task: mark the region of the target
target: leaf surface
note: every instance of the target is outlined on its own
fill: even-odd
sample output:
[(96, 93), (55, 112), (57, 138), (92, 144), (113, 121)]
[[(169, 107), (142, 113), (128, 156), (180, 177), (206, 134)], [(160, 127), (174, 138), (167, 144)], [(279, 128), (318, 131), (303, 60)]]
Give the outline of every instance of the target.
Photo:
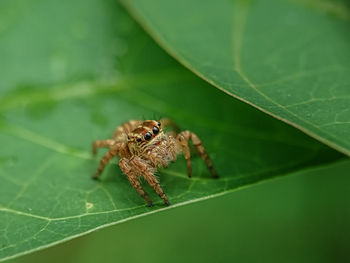
[(271, 115), (297, 128), (336, 149), (350, 156), (350, 22), (350, 9), (347, 1), (292, 0), (294, 1), (278, 0), (235, 1), (231, 0), (212, 1), (192, 0), (169, 1), (159, 0), (132, 0), (123, 2), (137, 19), (165, 49), (186, 66), (210, 83), (227, 93), (242, 100)]
[[(209, 85), (180, 65), (159, 48), (115, 2), (107, 0), (51, 1), (27, 1), (24, 7), (23, 1), (1, 1), (0, 62), (1, 81), (0, 91), (0, 261), (56, 244), (100, 228), (166, 209), (213, 197), (259, 181), (339, 159), (343, 156), (296, 130), (230, 97)], [(115, 161), (106, 168), (99, 183), (90, 179), (100, 160), (91, 156), (90, 152), (92, 140), (110, 138), (116, 126), (130, 119), (157, 119), (161, 117), (171, 117), (183, 128), (199, 134), (221, 177), (217, 180), (212, 179), (200, 157), (193, 155), (193, 178), (189, 179), (186, 174), (186, 165), (182, 156), (167, 169), (161, 170), (158, 175), (162, 186), (173, 205), (168, 208), (148, 185), (143, 184), (156, 206), (152, 208), (147, 207), (117, 166)]]

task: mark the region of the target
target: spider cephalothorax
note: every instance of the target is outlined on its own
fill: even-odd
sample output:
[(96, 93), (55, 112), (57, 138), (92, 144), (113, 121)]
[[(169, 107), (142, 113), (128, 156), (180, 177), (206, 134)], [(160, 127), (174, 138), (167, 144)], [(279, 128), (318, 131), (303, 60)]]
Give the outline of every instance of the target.
[(128, 134), (128, 147), (132, 155), (138, 155), (142, 154), (148, 150), (153, 148), (166, 139), (166, 137), (162, 130), (160, 122), (152, 121), (145, 121), (143, 123)]
[(176, 127), (169, 119), (162, 119), (161, 121), (149, 120), (143, 122), (138, 120), (134, 120), (124, 123), (115, 130), (112, 139), (94, 141), (93, 146), (93, 152), (95, 155), (98, 148), (108, 147), (109, 151), (104, 156), (101, 160), (97, 171), (94, 176), (95, 180), (99, 176), (108, 162), (115, 156), (120, 157), (119, 164), (120, 168), (126, 175), (130, 182), (137, 191), (147, 202), (151, 206), (153, 205), (147, 194), (143, 189), (139, 181), (140, 176), (144, 177), (147, 181), (164, 201), (167, 205), (171, 204), (161, 188), (157, 179), (154, 174), (157, 168), (162, 167), (167, 167), (168, 163), (176, 160), (176, 155), (182, 152), (187, 162), (188, 174), (190, 178), (192, 174), (192, 167), (190, 151), (188, 141), (192, 140), (193, 144), (206, 164), (214, 178), (218, 177), (211, 161), (197, 135), (189, 131), (184, 131), (178, 134), (174, 132), (164, 133), (163, 126), (169, 126)]

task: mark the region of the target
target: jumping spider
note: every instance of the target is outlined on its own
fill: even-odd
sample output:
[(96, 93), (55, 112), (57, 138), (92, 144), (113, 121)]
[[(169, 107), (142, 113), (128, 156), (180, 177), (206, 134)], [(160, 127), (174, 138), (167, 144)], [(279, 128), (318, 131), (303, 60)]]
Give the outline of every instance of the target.
[(113, 135), (112, 139), (100, 140), (93, 142), (92, 149), (94, 156), (99, 148), (109, 148), (109, 151), (102, 157), (98, 168), (93, 177), (96, 180), (103, 170), (106, 164), (115, 156), (120, 157), (119, 164), (120, 168), (126, 175), (131, 184), (136, 190), (145, 200), (150, 207), (154, 205), (142, 187), (139, 181), (140, 176), (144, 177), (148, 183), (152, 186), (159, 196), (164, 200), (165, 204), (170, 205), (170, 202), (160, 186), (159, 182), (154, 174), (157, 168), (163, 167), (167, 167), (169, 162), (174, 162), (178, 153), (182, 152), (187, 162), (188, 176), (191, 177), (192, 171), (192, 167), (190, 150), (188, 142), (192, 140), (193, 144), (206, 164), (211, 173), (214, 178), (218, 177), (211, 160), (197, 135), (189, 131), (184, 131), (178, 134), (174, 132), (163, 133), (163, 127), (169, 126), (176, 130), (176, 126), (168, 119), (163, 119), (159, 121), (151, 120), (144, 121), (132, 120), (118, 126)]

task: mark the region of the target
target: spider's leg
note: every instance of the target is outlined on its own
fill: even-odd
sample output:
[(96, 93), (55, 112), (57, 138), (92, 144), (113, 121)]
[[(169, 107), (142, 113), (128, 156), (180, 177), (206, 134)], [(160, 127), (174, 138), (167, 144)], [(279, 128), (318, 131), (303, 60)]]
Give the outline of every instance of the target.
[(113, 136), (112, 138), (117, 141), (122, 141), (126, 139), (127, 138), (127, 134), (133, 130), (143, 122), (139, 120), (131, 120), (127, 122), (126, 122), (121, 125), (117, 127), (113, 134)]
[(142, 160), (141, 158), (137, 157), (133, 157), (130, 162), (137, 170), (146, 180), (154, 189), (157, 193), (164, 201), (166, 205), (170, 205), (170, 203), (168, 199), (160, 185), (155, 175), (154, 174), (154, 168), (149, 165)]
[(170, 204), (169, 200), (168, 199), (160, 185), (156, 177), (153, 172), (147, 171), (147, 172), (145, 171), (143, 175), (147, 182), (152, 186), (159, 196), (163, 199), (165, 204), (169, 206)]
[(137, 175), (130, 165), (128, 159), (124, 158), (123, 158), (119, 160), (119, 165), (121, 169), (126, 175), (128, 179), (132, 186), (133, 186), (140, 196), (144, 198), (144, 199), (148, 204), (148, 206), (153, 206), (153, 204), (152, 202), (145, 191), (143, 189), (137, 177)]
[(171, 128), (174, 132), (176, 134), (178, 134), (180, 131), (180, 129), (176, 123), (175, 123), (170, 119), (166, 118), (162, 118), (159, 122), (161, 123), (162, 127), (163, 128), (167, 127)]
[(188, 176), (191, 177), (192, 175), (192, 166), (190, 149), (188, 143), (188, 138), (185, 137), (183, 133), (185, 132), (183, 132), (179, 134), (178, 135), (176, 139), (176, 140), (182, 151), (187, 164)]
[(111, 139), (106, 139), (108, 140), (97, 140), (93, 142), (92, 147), (92, 151), (93, 155), (96, 155), (98, 148), (108, 148), (112, 146), (115, 142), (115, 141)]
[(218, 175), (213, 165), (212, 161), (206, 151), (201, 141), (196, 134), (193, 133), (189, 131), (183, 131), (178, 135), (178, 139), (179, 137), (183, 137), (188, 143), (188, 140), (192, 140), (194, 146), (200, 155), (203, 160), (205, 161), (206, 165), (210, 171), (212, 176), (215, 178), (218, 178)]
[(168, 165), (167, 160), (164, 158), (162, 158), (162, 155), (158, 153), (152, 152), (148, 152), (148, 157), (147, 157), (150, 162), (154, 164), (154, 166), (161, 167), (167, 167)]
[(97, 179), (98, 177), (102, 172), (105, 166), (113, 157), (117, 155), (118, 152), (117, 151), (115, 148), (111, 148), (102, 158), (100, 161), (99, 167), (98, 168), (96, 172), (93, 177), (93, 179)]

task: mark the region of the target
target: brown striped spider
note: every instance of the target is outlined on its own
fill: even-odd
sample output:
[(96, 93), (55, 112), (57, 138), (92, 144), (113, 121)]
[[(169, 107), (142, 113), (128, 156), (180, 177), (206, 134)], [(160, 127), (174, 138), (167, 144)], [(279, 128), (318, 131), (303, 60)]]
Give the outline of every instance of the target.
[(144, 177), (148, 183), (152, 186), (159, 196), (164, 200), (165, 204), (171, 205), (154, 174), (157, 168), (163, 167), (167, 167), (169, 162), (174, 162), (178, 154), (182, 152), (187, 162), (188, 176), (191, 177), (192, 173), (191, 153), (188, 142), (191, 140), (201, 157), (205, 162), (213, 177), (218, 178), (217, 173), (214, 168), (211, 160), (197, 135), (189, 131), (184, 131), (178, 134), (174, 132), (164, 133), (162, 127), (169, 126), (176, 130), (176, 126), (168, 119), (163, 119), (159, 121), (149, 120), (143, 122), (139, 120), (132, 120), (123, 124), (116, 129), (111, 139), (95, 141), (92, 146), (92, 151), (95, 155), (98, 148), (109, 148), (109, 151), (102, 157), (98, 169), (92, 178), (97, 179), (103, 170), (106, 164), (115, 156), (120, 157), (119, 166), (137, 192), (145, 199), (149, 206), (153, 206), (152, 202), (140, 184), (139, 177)]

